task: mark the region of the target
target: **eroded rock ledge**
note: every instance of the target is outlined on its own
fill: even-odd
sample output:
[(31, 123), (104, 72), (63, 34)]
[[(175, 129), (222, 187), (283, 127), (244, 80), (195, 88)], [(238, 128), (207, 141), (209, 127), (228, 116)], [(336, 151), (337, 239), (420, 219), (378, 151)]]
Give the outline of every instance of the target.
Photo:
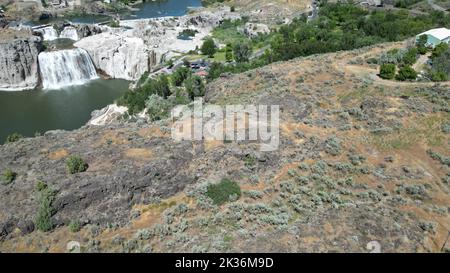
[[(31, 35), (28, 37), (21, 37), (9, 39), (1, 39), (0, 44), (0, 67), (3, 67), (0, 70), (0, 89), (5, 90), (14, 91), (35, 88), (39, 82), (38, 71), (38, 66), (37, 59), (38, 55), (43, 49), (41, 38)], [(12, 37), (17, 37), (14, 33)]]
[(104, 33), (86, 38), (74, 44), (76, 46), (85, 49), (91, 57), (96, 67), (104, 72), (112, 78), (119, 78), (129, 80), (136, 80), (145, 72), (149, 70), (152, 63), (152, 52), (144, 44), (143, 39), (132, 37), (125, 37), (117, 34), (107, 33)]

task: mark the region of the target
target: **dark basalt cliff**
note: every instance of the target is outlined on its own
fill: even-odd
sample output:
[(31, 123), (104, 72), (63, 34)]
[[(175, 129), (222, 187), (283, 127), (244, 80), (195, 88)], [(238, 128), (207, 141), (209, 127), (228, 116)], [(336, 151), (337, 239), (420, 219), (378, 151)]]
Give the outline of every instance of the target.
[(29, 35), (8, 30), (2, 30), (0, 45), (0, 65), (2, 68), (0, 71), (0, 89), (12, 90), (31, 89), (35, 87), (38, 83), (38, 54), (44, 49), (40, 37)]

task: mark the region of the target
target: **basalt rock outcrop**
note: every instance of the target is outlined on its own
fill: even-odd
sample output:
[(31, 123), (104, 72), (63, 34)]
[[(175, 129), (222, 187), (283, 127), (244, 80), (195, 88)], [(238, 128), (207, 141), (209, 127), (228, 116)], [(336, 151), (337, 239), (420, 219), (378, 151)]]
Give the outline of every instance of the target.
[(54, 40), (60, 38), (72, 39), (72, 40), (76, 41), (85, 37), (86, 37), (102, 33), (102, 27), (96, 25), (84, 24), (75, 24), (62, 23), (35, 29), (33, 30), (33, 34), (37, 36), (41, 36), (45, 40)]
[[(33, 231), (32, 225), (26, 223), (34, 221), (36, 214), (37, 194), (35, 187), (37, 181), (41, 180), (58, 193), (52, 205), (54, 213), (53, 222), (55, 226), (66, 225), (75, 219), (82, 222), (105, 225), (109, 223), (123, 224), (128, 222), (129, 212), (133, 205), (151, 201), (158, 196), (170, 196), (180, 191), (188, 184), (194, 182), (194, 177), (190, 172), (179, 171), (185, 169), (193, 155), (189, 150), (189, 143), (165, 145), (166, 139), (158, 137), (148, 139), (137, 135), (126, 140), (115, 152), (104, 148), (102, 143), (96, 150), (91, 147), (98, 141), (103, 142), (103, 136), (108, 143), (109, 136), (104, 135), (104, 127), (90, 127), (71, 132), (57, 131), (47, 132), (44, 136), (33, 139), (26, 139), (13, 145), (1, 146), (0, 164), (1, 170), (6, 164), (13, 164), (19, 175), (12, 185), (0, 186), (0, 195), (2, 199), (0, 218), (0, 240), (12, 232), (18, 226), (24, 234)], [(90, 166), (85, 173), (69, 175), (66, 169), (66, 153), (81, 154)], [(71, 138), (76, 134), (75, 138), (88, 145), (82, 145), (67, 142), (67, 137)], [(41, 170), (27, 172), (23, 169), (28, 163)], [(142, 129), (139, 124), (129, 124), (130, 132)], [(111, 125), (111, 132), (115, 132), (121, 125)], [(110, 171), (108, 166), (114, 166), (115, 171)], [(131, 142), (136, 148), (129, 149)], [(41, 164), (44, 159), (47, 163)], [(45, 153), (42, 149), (48, 149)]]
[(33, 89), (38, 83), (38, 54), (44, 49), (40, 37), (31, 36), (26, 38), (19, 38), (7, 39), (0, 41), (0, 67), (3, 67), (0, 70), (0, 89), (5, 90), (12, 90)]
[(101, 70), (109, 76), (113, 78), (117, 78), (129, 80), (137, 80), (145, 72), (150, 70), (151, 65), (153, 64), (152, 51), (147, 48), (142, 39), (134, 37), (126, 37), (121, 35), (109, 33), (103, 33), (98, 35), (88, 37), (77, 42), (75, 46), (87, 50), (97, 68)]

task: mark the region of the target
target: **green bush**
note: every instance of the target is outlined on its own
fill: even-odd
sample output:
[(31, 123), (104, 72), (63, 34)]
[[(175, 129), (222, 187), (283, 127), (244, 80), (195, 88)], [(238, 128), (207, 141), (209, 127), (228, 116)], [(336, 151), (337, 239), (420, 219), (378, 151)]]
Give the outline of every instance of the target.
[(449, 45), (445, 43), (442, 43), (438, 45), (433, 49), (431, 58), (434, 59), (441, 56), (447, 51), (449, 50)]
[(183, 105), (188, 104), (190, 103), (190, 99), (184, 90), (180, 88), (177, 88), (175, 92), (175, 96), (174, 105)]
[(117, 20), (112, 20), (108, 23), (109, 27), (114, 28), (119, 28), (120, 26), (120, 22)]
[(241, 196), (241, 190), (238, 184), (235, 182), (225, 178), (223, 179), (222, 179), (220, 183), (216, 184), (208, 185), (206, 195), (213, 200), (213, 203), (217, 205), (221, 205), (230, 200), (231, 199), (229, 198), (234, 196), (238, 198)]
[(138, 86), (142, 86), (145, 83), (149, 76), (149, 72), (147, 71), (143, 73), (140, 77), (136, 85)]
[(386, 79), (393, 79), (395, 76), (396, 67), (395, 64), (387, 63), (386, 64), (382, 64), (380, 67), (380, 74), (379, 74), (381, 78)]
[(158, 95), (154, 94), (152, 94), (148, 99), (146, 102), (147, 113), (152, 121), (154, 121), (164, 119), (168, 117), (170, 113), (171, 104), (169, 100), (163, 98)]
[(437, 81), (435, 82), (443, 81), (447, 81), (448, 79), (448, 75), (445, 73), (441, 71), (431, 71), (429, 74), (430, 77), (432, 81)]
[(399, 69), (398, 73), (395, 78), (400, 81), (413, 80), (415, 80), (417, 76), (417, 72), (410, 66), (406, 65)]
[(181, 86), (186, 79), (191, 75), (191, 70), (186, 67), (182, 66), (183, 67), (180, 67), (172, 73), (171, 78), (172, 84), (175, 86)]
[(71, 174), (73, 174), (83, 172), (87, 170), (88, 168), (88, 164), (84, 162), (85, 161), (81, 158), (77, 156), (71, 156), (67, 159), (66, 164), (68, 169)]
[(186, 79), (184, 83), (186, 90), (189, 95), (190, 99), (193, 100), (197, 97), (199, 97), (204, 96), (205, 92), (205, 85), (202, 80), (201, 77), (195, 75), (191, 75), (188, 79)]
[(47, 188), (47, 184), (46, 183), (42, 181), (38, 181), (35, 187), (36, 191), (40, 192), (41, 191), (42, 191)]
[(23, 138), (23, 135), (22, 135), (18, 133), (13, 133), (10, 135), (8, 135), (5, 143), (10, 143), (18, 141), (19, 139)]
[(331, 155), (336, 156), (340, 154), (342, 150), (340, 138), (339, 140), (338, 138), (333, 136), (325, 140), (325, 152)]
[(236, 62), (240, 63), (244, 62), (248, 62), (249, 59), (252, 51), (250, 45), (247, 43), (239, 43), (235, 45), (233, 49), (233, 52)]
[(428, 47), (427, 49), (426, 44), (428, 40), (428, 39), (427, 35), (421, 35), (417, 41), (416, 40), (416, 45), (419, 53), (422, 55), (428, 52)]
[(402, 60), (402, 64), (407, 65), (412, 65), (417, 61), (419, 52), (418, 53), (418, 49), (414, 47), (407, 50), (407, 51), (403, 56)]
[(4, 171), (3, 176), (3, 184), (6, 185), (12, 183), (15, 179), (17, 175), (18, 174), (14, 172), (10, 169), (8, 169)]
[(200, 49), (202, 53), (203, 54), (208, 56), (212, 58), (216, 52), (216, 47), (213, 39), (211, 38), (207, 38), (203, 43)]
[(68, 226), (69, 230), (74, 233), (78, 232), (79, 231), (80, 231), (82, 226), (80, 222), (75, 220), (76, 221), (71, 221)]
[(37, 229), (45, 232), (52, 230), (54, 226), (51, 218), (53, 214), (52, 204), (56, 196), (56, 192), (46, 186), (46, 187), (42, 188), (38, 192), (38, 210), (37, 215), (35, 220), (35, 224)]
[(229, 42), (226, 46), (225, 51), (225, 58), (227, 62), (231, 62), (233, 59), (233, 51), (232, 46)]
[(128, 114), (130, 115), (138, 113), (145, 108), (145, 103), (148, 98), (151, 94), (156, 94), (162, 97), (167, 98), (171, 93), (168, 79), (166, 75), (162, 75), (155, 79), (148, 79), (145, 84), (133, 90), (129, 90), (121, 97), (117, 100), (117, 104), (128, 107)]
[(183, 39), (191, 37), (194, 37), (198, 31), (197, 30), (189, 29), (184, 29), (183, 31), (179, 32), (178, 37), (179, 39)]
[(431, 57), (432, 63), (431, 68), (429, 73), (430, 77), (433, 81), (447, 81), (450, 77), (450, 49), (448, 45), (444, 43), (442, 43), (436, 47), (433, 52)]
[[(252, 48), (270, 43), (270, 49), (264, 54), (248, 62), (222, 66), (215, 65), (213, 72), (208, 75), (208, 82), (224, 73), (239, 73), (274, 62), (292, 59), (297, 57), (358, 48), (384, 42), (404, 40), (424, 31), (436, 27), (441, 27), (450, 24), (450, 16), (442, 13), (436, 12), (414, 16), (402, 10), (395, 11), (377, 10), (369, 11), (352, 3), (332, 3), (328, 2), (321, 3), (318, 20), (314, 20), (307, 22), (306, 18), (296, 18), (289, 24), (283, 25), (268, 35), (263, 35), (259, 38), (249, 40), (244, 36), (231, 42), (236, 45), (238, 41), (251, 43)], [(237, 33), (235, 23), (224, 21), (224, 23), (213, 30), (213, 35), (222, 42), (229, 43), (229, 39), (217, 36), (226, 26), (230, 26), (225, 37)]]

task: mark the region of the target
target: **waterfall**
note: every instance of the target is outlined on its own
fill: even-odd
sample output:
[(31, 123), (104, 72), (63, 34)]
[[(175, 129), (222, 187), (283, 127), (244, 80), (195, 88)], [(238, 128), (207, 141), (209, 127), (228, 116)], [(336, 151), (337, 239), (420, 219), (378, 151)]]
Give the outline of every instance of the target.
[(94, 66), (88, 54), (84, 49), (77, 48), (75, 49), (64, 50), (49, 52), (43, 52), (38, 55), (39, 66), (43, 87), (45, 89), (59, 89), (66, 86), (75, 85), (80, 85), (98, 77)]
[(78, 34), (76, 28), (75, 28), (71, 26), (68, 26), (64, 28), (60, 35), (60, 38), (64, 38), (69, 39), (76, 41), (79, 40)]
[(53, 40), (58, 39), (58, 34), (56, 30), (51, 26), (36, 30), (43, 34), (43, 39), (47, 41), (49, 41)]

